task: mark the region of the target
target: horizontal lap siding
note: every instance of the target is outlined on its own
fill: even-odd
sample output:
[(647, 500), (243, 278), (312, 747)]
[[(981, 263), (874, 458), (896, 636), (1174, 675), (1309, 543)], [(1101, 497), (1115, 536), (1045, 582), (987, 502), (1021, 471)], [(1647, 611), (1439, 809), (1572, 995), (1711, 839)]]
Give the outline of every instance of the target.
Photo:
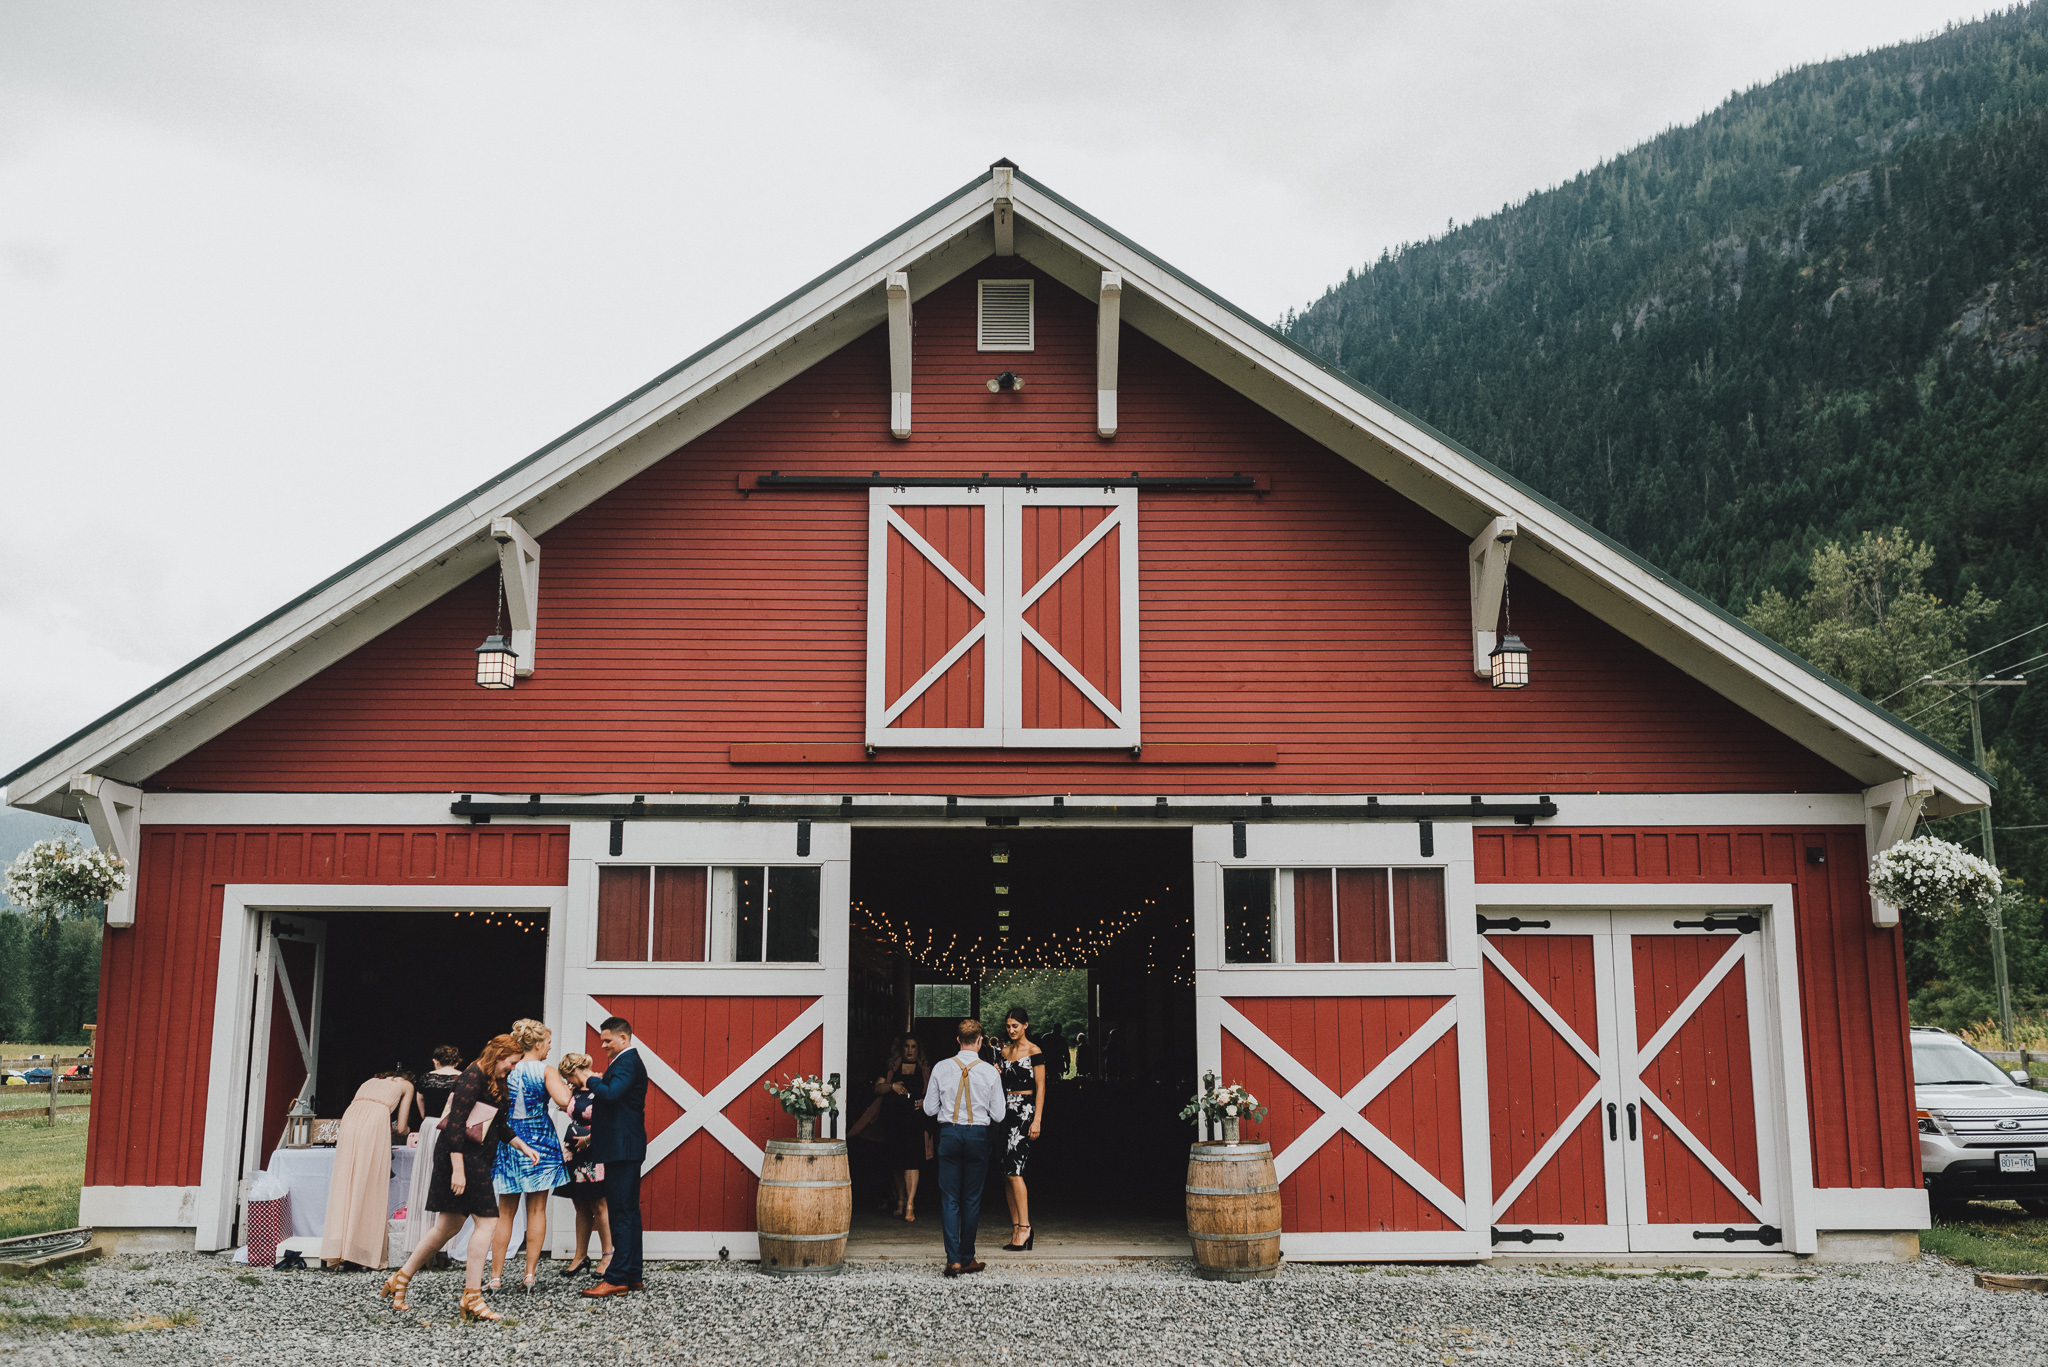
[(94, 1104), (89, 1117), (87, 1185), (190, 1186), (199, 1183), (225, 885), (232, 883), (335, 883), (560, 885), (567, 882), (568, 835), (565, 827), (494, 832), (471, 828), (266, 828), (234, 830), (146, 825), (138, 863), (136, 924), (104, 934)]
[[(1480, 828), (1473, 839), (1477, 882), (1778, 882), (1792, 884), (1815, 1185), (1822, 1188), (1919, 1188), (1922, 1180), (1913, 1121), (1902, 941), (1897, 931), (1872, 927), (1864, 868), (1865, 835), (1861, 827), (1783, 828), (1749, 827), (1706, 830), (1641, 829), (1515, 830)], [(1808, 862), (1808, 848), (1825, 850), (1825, 863)]]
[[(1276, 767), (1149, 767), (1141, 791), (1265, 792), (1850, 791), (1859, 785), (1533, 581), (1514, 576), (1514, 627), (1534, 648), (1535, 684), (1520, 692), (1495, 692), (1470, 674), (1466, 537), (1129, 328), (1123, 330), (1119, 437), (1096, 438), (1093, 304), (1041, 278), (1036, 352), (993, 358), (973, 350), (974, 280), (960, 279), (918, 304), (915, 436), (889, 438), (885, 336), (878, 329), (544, 534), (539, 671), (507, 693), (474, 688), (473, 648), (494, 621), (496, 571), (472, 580), (153, 778), (154, 783), (205, 790), (771, 791), (1129, 792), (1137, 769), (1047, 756), (998, 764), (960, 755), (904, 768), (729, 763), (734, 742), (860, 743), (863, 738), (867, 500), (859, 494), (736, 493), (735, 479), (793, 473), (1268, 475), (1270, 494), (1142, 494), (1139, 501), (1141, 695), (1146, 743), (1271, 743), (1280, 749)], [(1028, 377), (1024, 393), (989, 394), (984, 380), (1006, 364)]]

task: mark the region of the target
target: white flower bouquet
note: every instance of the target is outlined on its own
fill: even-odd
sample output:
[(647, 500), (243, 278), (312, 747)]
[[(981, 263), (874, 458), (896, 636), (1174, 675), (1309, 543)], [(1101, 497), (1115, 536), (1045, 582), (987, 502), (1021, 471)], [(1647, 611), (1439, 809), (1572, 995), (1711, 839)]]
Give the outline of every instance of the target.
[(764, 1083), (765, 1090), (774, 1097), (786, 1112), (801, 1119), (812, 1118), (834, 1109), (836, 1102), (836, 1089), (825, 1079), (813, 1076), (788, 1078), (780, 1085), (771, 1079)]
[(20, 853), (6, 870), (4, 883), (7, 900), (48, 924), (64, 914), (82, 915), (127, 886), (128, 872), (120, 860), (67, 836), (38, 841)]
[(1869, 873), (1872, 892), (1888, 904), (1939, 921), (1961, 909), (1988, 915), (1997, 905), (2003, 884), (1997, 868), (1951, 842), (1925, 834), (1893, 845), (1873, 858)]
[(1181, 1121), (1201, 1119), (1219, 1123), (1235, 1120), (1261, 1121), (1269, 1111), (1240, 1084), (1229, 1084), (1196, 1094), (1180, 1114)]

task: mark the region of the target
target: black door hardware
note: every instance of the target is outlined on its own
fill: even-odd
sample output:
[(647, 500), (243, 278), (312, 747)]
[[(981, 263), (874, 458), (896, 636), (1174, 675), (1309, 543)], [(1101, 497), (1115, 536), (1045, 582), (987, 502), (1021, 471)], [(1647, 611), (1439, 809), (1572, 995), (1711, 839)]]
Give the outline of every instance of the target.
[(1552, 926), (1550, 920), (1534, 921), (1525, 921), (1519, 917), (1500, 918), (1491, 918), (1481, 915), (1477, 918), (1479, 932), (1483, 934), (1492, 930), (1501, 929), (1516, 932), (1526, 929), (1548, 929)]
[(1637, 1138), (1637, 1108), (1635, 1103), (1629, 1103), (1626, 1108), (1629, 1125), (1629, 1139), (1634, 1142)]
[(1757, 933), (1761, 928), (1761, 918), (1754, 914), (1744, 913), (1726, 918), (1710, 916), (1698, 921), (1673, 921), (1674, 928), (1701, 928), (1709, 932), (1732, 930), (1739, 934)]
[(1692, 1237), (1696, 1240), (1721, 1240), (1726, 1242), (1755, 1241), (1767, 1246), (1778, 1245), (1782, 1240), (1782, 1232), (1776, 1227), (1765, 1225), (1753, 1230), (1739, 1230), (1731, 1227), (1718, 1231), (1695, 1231)]
[(1544, 1233), (1528, 1229), (1506, 1230), (1495, 1227), (1490, 1230), (1490, 1241), (1494, 1246), (1504, 1242), (1512, 1243), (1517, 1242), (1527, 1245), (1539, 1240), (1564, 1241), (1565, 1235), (1561, 1232)]
[(1615, 1103), (1608, 1103), (1606, 1107), (1610, 1140), (1618, 1140), (1617, 1121), (1617, 1107)]

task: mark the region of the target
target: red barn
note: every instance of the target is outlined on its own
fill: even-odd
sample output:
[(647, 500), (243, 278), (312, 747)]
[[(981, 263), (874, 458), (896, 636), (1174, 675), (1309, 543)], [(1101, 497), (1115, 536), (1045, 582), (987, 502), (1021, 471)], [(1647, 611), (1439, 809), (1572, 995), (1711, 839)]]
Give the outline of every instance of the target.
[[(1170, 1117), (1200, 1072), (1244, 1082), (1269, 1105), (1290, 1258), (1351, 1259), (1724, 1250), (1805, 1254), (1923, 1227), (1897, 915), (1868, 894), (1866, 858), (1928, 816), (1985, 805), (1985, 775), (1762, 638), (1537, 494), (1319, 362), (1005, 162), (949, 198), (9, 776), (8, 803), (89, 820), (135, 875), (108, 913), (84, 1220), (226, 1248), (239, 1238), (240, 1197), (298, 1096), (335, 1115), (367, 1073), (543, 1014), (568, 1048), (614, 1012), (636, 1021), (654, 1079), (645, 1203), (651, 1256), (753, 1256), (754, 1185), (766, 1139), (794, 1132), (759, 1084), (790, 1070), (872, 1078), (890, 1038), (1004, 971), (1085, 971), (1089, 1076), (1064, 1093), (1070, 1176), (1171, 1200), (1189, 1132)], [(502, 623), (507, 687), (478, 687)]]

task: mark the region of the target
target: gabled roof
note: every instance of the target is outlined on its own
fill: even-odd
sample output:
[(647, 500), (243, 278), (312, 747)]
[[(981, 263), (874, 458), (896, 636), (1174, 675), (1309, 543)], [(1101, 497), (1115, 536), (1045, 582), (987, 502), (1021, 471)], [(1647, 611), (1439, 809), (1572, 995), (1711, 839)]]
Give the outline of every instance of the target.
[[(55, 811), (72, 776), (91, 771), (136, 784), (394, 625), (495, 560), (491, 519), (513, 515), (536, 536), (885, 320), (884, 278), (909, 270), (914, 298), (924, 296), (995, 253), (993, 173), (969, 184), (540, 449), (2, 778), (9, 804)], [(1936, 784), (1930, 816), (1988, 804), (1991, 781), (1972, 765), (1763, 636), (1558, 505), (1281, 336), (1027, 175), (1011, 173), (1016, 255), (1092, 298), (1104, 269), (1123, 275), (1122, 319), (1470, 536), (1503, 514), (1519, 522), (1514, 564), (1869, 786), (1915, 772)]]

